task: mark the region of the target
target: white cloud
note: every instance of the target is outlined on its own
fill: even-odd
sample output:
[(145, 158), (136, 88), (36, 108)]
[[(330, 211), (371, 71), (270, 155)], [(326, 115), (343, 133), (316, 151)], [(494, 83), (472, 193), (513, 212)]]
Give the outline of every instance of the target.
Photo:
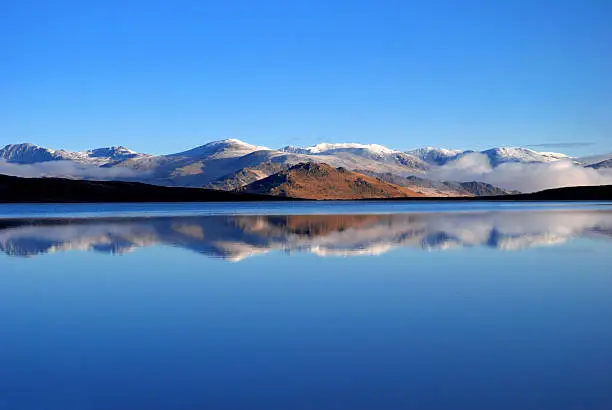
[(487, 156), (479, 153), (470, 153), (455, 161), (432, 170), (428, 173), (428, 177), (435, 179), (463, 181), (480, 181), (489, 183), (502, 188), (517, 190), (523, 192), (533, 192), (546, 189), (570, 186), (599, 185), (612, 184), (612, 170), (586, 168), (576, 164), (569, 160), (562, 160), (549, 163), (536, 163), (532, 164), (514, 163), (505, 163), (493, 168)]
[(122, 179), (124, 178), (131, 179), (144, 175), (131, 169), (119, 167), (107, 168), (103, 168), (92, 165), (83, 164), (72, 161), (55, 161), (43, 162), (32, 164), (21, 164), (9, 163), (0, 159), (0, 174), (22, 177), (58, 177), (72, 179), (92, 179), (103, 180)]

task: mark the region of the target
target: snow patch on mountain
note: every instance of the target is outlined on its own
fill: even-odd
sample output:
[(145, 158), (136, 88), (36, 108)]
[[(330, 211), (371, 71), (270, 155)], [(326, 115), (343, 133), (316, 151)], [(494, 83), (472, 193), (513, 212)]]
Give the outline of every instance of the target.
[(257, 151), (270, 150), (270, 148), (250, 144), (240, 140), (232, 138), (211, 142), (195, 148), (174, 154), (167, 155), (167, 157), (186, 157), (207, 159), (208, 158), (228, 158), (241, 157)]
[(343, 167), (350, 170), (359, 169), (365, 169), (376, 172), (393, 172), (399, 175), (406, 175), (414, 173), (420, 173), (430, 167), (426, 162), (415, 156), (377, 144), (341, 143), (321, 143), (316, 145), (308, 147), (300, 147), (288, 146), (280, 149), (280, 151), (304, 156), (315, 162), (323, 162), (336, 167)]
[(440, 148), (428, 147), (423, 148), (419, 148), (407, 151), (408, 154), (413, 155), (428, 163), (439, 165), (443, 165), (450, 160), (455, 159), (466, 151)]
[(569, 158), (567, 155), (559, 153), (549, 152), (539, 152), (524, 148), (516, 147), (500, 147), (482, 151), (481, 153), (487, 156), (494, 167), (504, 163), (508, 163), (512, 162), (519, 163), (547, 163)]
[(9, 162), (24, 164), (49, 161), (54, 161), (63, 159), (60, 155), (56, 154), (55, 151), (28, 143), (21, 144), (10, 144), (1, 149), (0, 150), (0, 159)]
[(281, 151), (288, 152), (314, 155), (321, 154), (328, 154), (341, 151), (348, 152), (354, 152), (358, 150), (364, 150), (374, 154), (389, 154), (400, 153), (400, 151), (391, 149), (381, 145), (377, 144), (344, 143), (320, 143), (313, 146), (305, 147), (301, 147), (287, 146), (281, 149)]
[(101, 166), (116, 161), (121, 161), (126, 159), (145, 156), (122, 146), (101, 148), (85, 151), (74, 152), (63, 150), (55, 150), (41, 147), (28, 143), (12, 144), (0, 149), (0, 159), (10, 163), (25, 164), (33, 164), (52, 161), (73, 161), (85, 164)]
[(417, 157), (432, 165), (444, 165), (452, 161), (458, 160), (464, 156), (475, 153), (485, 154), (489, 159), (490, 163), (494, 167), (504, 163), (547, 163), (572, 158), (564, 154), (552, 152), (538, 152), (526, 148), (516, 147), (497, 147), (478, 152), (469, 150), (465, 151), (461, 150), (427, 147), (407, 151), (407, 153)]

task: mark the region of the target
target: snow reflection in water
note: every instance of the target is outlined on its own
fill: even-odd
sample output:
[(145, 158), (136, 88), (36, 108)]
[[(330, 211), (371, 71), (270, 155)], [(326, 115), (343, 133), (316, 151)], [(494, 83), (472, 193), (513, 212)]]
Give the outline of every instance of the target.
[(0, 250), (11, 256), (31, 256), (60, 251), (93, 251), (121, 254), (143, 247), (155, 245), (171, 245), (191, 250), (213, 258), (235, 261), (274, 250), (310, 252), (320, 256), (343, 256), (378, 255), (399, 247), (410, 247), (426, 250), (444, 250), (456, 248), (480, 246), (503, 250), (518, 250), (536, 246), (552, 246), (580, 237), (612, 239), (612, 211), (596, 210), (544, 210), (523, 212), (421, 213), (352, 215), (231, 215), (139, 218), (35, 219), (0, 221)]

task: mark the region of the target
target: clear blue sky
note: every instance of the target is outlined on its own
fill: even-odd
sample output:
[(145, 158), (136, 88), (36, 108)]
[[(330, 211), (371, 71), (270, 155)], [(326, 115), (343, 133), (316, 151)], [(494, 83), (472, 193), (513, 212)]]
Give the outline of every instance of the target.
[(234, 137), (258, 144), (276, 147), (288, 144), (307, 145), (323, 141), (352, 141), (376, 143), (404, 149), (427, 145), (462, 148), (559, 143), (589, 143), (593, 145), (538, 148), (579, 154), (612, 151), (612, 0), (503, 0), (253, 1), (50, 1), (6, 0), (0, 3), (0, 144), (26, 141), (55, 148), (80, 149), (119, 144), (141, 151), (155, 153), (175, 152), (217, 139)]

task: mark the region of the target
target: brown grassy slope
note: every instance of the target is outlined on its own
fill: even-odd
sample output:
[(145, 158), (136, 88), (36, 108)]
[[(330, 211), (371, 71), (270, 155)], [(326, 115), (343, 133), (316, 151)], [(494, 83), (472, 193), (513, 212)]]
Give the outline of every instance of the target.
[(369, 199), (392, 198), (423, 197), (423, 195), (407, 188), (385, 182), (380, 179), (349, 171), (342, 168), (335, 168), (326, 164), (302, 163), (263, 179), (256, 181), (241, 188), (240, 192), (263, 194), (286, 197), (320, 200), (347, 199)]

